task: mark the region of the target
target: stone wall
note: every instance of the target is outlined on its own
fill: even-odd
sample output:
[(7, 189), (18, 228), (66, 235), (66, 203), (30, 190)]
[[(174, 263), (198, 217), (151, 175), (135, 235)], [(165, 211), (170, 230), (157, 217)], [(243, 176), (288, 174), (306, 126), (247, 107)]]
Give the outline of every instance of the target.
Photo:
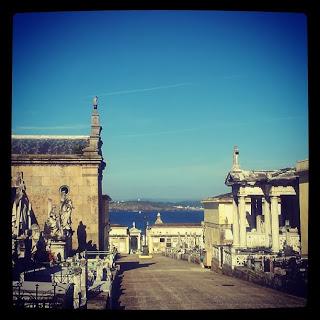
[(48, 198), (52, 199), (53, 204), (58, 207), (60, 203), (60, 194), (59, 190), (61, 186), (65, 185), (69, 187), (69, 191), (68, 195), (72, 201), (74, 208), (72, 212), (72, 229), (74, 232), (72, 239), (72, 245), (73, 249), (78, 249), (77, 228), (81, 220), (86, 227), (87, 242), (91, 240), (99, 248), (99, 211), (102, 215), (101, 200), (101, 191), (99, 185), (101, 182), (99, 178), (98, 165), (87, 165), (78, 163), (54, 165), (48, 159), (48, 164), (34, 164), (12, 165), (12, 177), (16, 176), (17, 172), (23, 172), (23, 177), (26, 187), (26, 191), (33, 208), (36, 218), (41, 230), (43, 230), (44, 224), (48, 216)]
[(109, 236), (109, 238), (110, 250), (112, 251), (114, 246), (116, 248), (118, 253), (128, 254), (129, 252), (129, 236)]
[[(195, 246), (203, 247), (203, 228), (201, 225), (197, 226), (184, 226), (183, 224), (180, 226), (170, 226), (166, 225), (164, 226), (158, 225), (150, 227), (147, 231), (147, 240), (149, 248), (150, 253), (164, 252), (168, 248), (177, 248), (186, 244), (187, 244), (189, 249)], [(161, 238), (163, 242), (160, 241)], [(170, 243), (170, 245), (166, 244)]]
[[(305, 297), (307, 296), (307, 283), (301, 279), (291, 279), (285, 275), (277, 274), (269, 272), (264, 272), (250, 269), (246, 267), (236, 267), (232, 270), (229, 265), (223, 264), (222, 269), (222, 273), (226, 275), (235, 277), (239, 278), (243, 280), (252, 282), (256, 284), (268, 287), (285, 292), (287, 293)], [(214, 268), (210, 270), (216, 271)]]
[(179, 260), (184, 260), (189, 262), (190, 263), (201, 264), (200, 258), (200, 254), (198, 253), (182, 253), (166, 251), (167, 252), (162, 252), (163, 255), (167, 257)]
[(309, 196), (309, 161), (307, 160), (297, 162), (297, 172), (299, 176), (299, 193), (300, 215), (301, 241), (301, 255), (308, 255), (308, 217), (309, 213), (308, 208)]
[(221, 274), (222, 273), (222, 269), (219, 266), (219, 261), (215, 260), (217, 259), (212, 259), (211, 262), (211, 271), (213, 271)]

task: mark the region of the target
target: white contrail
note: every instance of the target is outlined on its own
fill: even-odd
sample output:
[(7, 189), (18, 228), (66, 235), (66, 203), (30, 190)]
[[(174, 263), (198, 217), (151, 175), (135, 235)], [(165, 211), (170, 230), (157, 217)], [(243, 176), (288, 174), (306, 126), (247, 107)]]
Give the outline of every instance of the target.
[[(149, 88), (145, 88), (128, 90), (124, 90), (111, 92), (103, 93), (98, 94), (98, 96), (104, 96), (117, 95), (134, 93), (141, 92), (149, 91), (158, 90), (169, 88), (180, 87), (189, 85), (193, 85), (190, 83), (179, 83), (177, 84), (169, 85), (153, 87)], [(94, 95), (91, 95), (87, 97), (91, 97)]]

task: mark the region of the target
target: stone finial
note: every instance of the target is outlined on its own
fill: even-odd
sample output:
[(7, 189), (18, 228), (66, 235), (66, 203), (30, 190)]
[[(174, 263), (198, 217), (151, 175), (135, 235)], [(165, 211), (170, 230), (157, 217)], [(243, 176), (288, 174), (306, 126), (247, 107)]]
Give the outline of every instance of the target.
[(98, 98), (96, 95), (93, 99), (93, 105), (94, 109), (97, 109), (98, 103)]
[(133, 221), (133, 228), (135, 228), (135, 221)]
[(88, 146), (83, 149), (84, 155), (90, 155), (94, 156), (98, 155), (102, 155), (101, 146), (102, 146), (102, 142), (100, 136), (100, 135), (102, 128), (100, 125), (100, 121), (99, 114), (97, 108), (98, 102), (98, 98), (96, 95), (93, 99), (93, 108), (91, 116), (91, 131), (90, 135), (89, 146)]
[(238, 171), (240, 170), (239, 159), (239, 151), (238, 146), (234, 146), (233, 159), (232, 171)]
[(155, 223), (156, 224), (162, 224), (163, 222), (162, 223), (160, 212), (158, 212), (157, 217)]

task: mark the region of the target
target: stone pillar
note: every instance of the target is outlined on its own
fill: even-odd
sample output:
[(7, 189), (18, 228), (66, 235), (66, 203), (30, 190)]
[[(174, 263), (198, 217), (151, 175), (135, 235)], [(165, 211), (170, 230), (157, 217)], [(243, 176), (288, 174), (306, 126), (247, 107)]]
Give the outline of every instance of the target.
[(233, 245), (234, 247), (238, 247), (240, 243), (239, 234), (239, 220), (238, 209), (238, 205), (235, 199), (233, 197), (233, 227), (232, 225), (233, 231)]
[(81, 273), (80, 277), (81, 291), (81, 295), (82, 301), (86, 301), (87, 297), (87, 277), (88, 273), (87, 264), (87, 260), (83, 258), (81, 259), (80, 260)]
[(271, 219), (272, 239), (272, 251), (275, 252), (279, 252), (279, 224), (278, 205), (278, 197), (276, 196), (272, 196), (271, 199)]
[(137, 250), (140, 251), (141, 249), (141, 245), (140, 247), (141, 243), (141, 239), (140, 234), (139, 232), (137, 239)]
[(130, 248), (129, 237), (130, 239), (129, 235), (127, 235), (126, 240), (126, 253), (130, 253)]
[(239, 225), (240, 235), (240, 247), (246, 248), (245, 247), (247, 246), (246, 231), (246, 217), (245, 202), (245, 198), (244, 196), (240, 196), (239, 199), (239, 205), (238, 203), (239, 211), (239, 221), (240, 227)]
[(264, 210), (265, 229), (266, 241), (266, 247), (270, 247), (270, 243), (271, 227), (270, 210), (270, 200), (267, 198), (265, 198), (263, 210)]
[(257, 233), (261, 233), (261, 216), (260, 214), (256, 216), (256, 229)]

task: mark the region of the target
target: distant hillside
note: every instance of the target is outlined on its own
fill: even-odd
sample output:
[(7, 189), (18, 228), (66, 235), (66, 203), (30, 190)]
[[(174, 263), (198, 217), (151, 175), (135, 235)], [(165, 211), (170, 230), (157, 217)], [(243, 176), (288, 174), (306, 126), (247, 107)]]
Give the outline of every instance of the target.
[(110, 204), (110, 211), (167, 211), (171, 211), (204, 210), (201, 206), (201, 201), (193, 201), (171, 202), (165, 202), (143, 201), (111, 201)]

